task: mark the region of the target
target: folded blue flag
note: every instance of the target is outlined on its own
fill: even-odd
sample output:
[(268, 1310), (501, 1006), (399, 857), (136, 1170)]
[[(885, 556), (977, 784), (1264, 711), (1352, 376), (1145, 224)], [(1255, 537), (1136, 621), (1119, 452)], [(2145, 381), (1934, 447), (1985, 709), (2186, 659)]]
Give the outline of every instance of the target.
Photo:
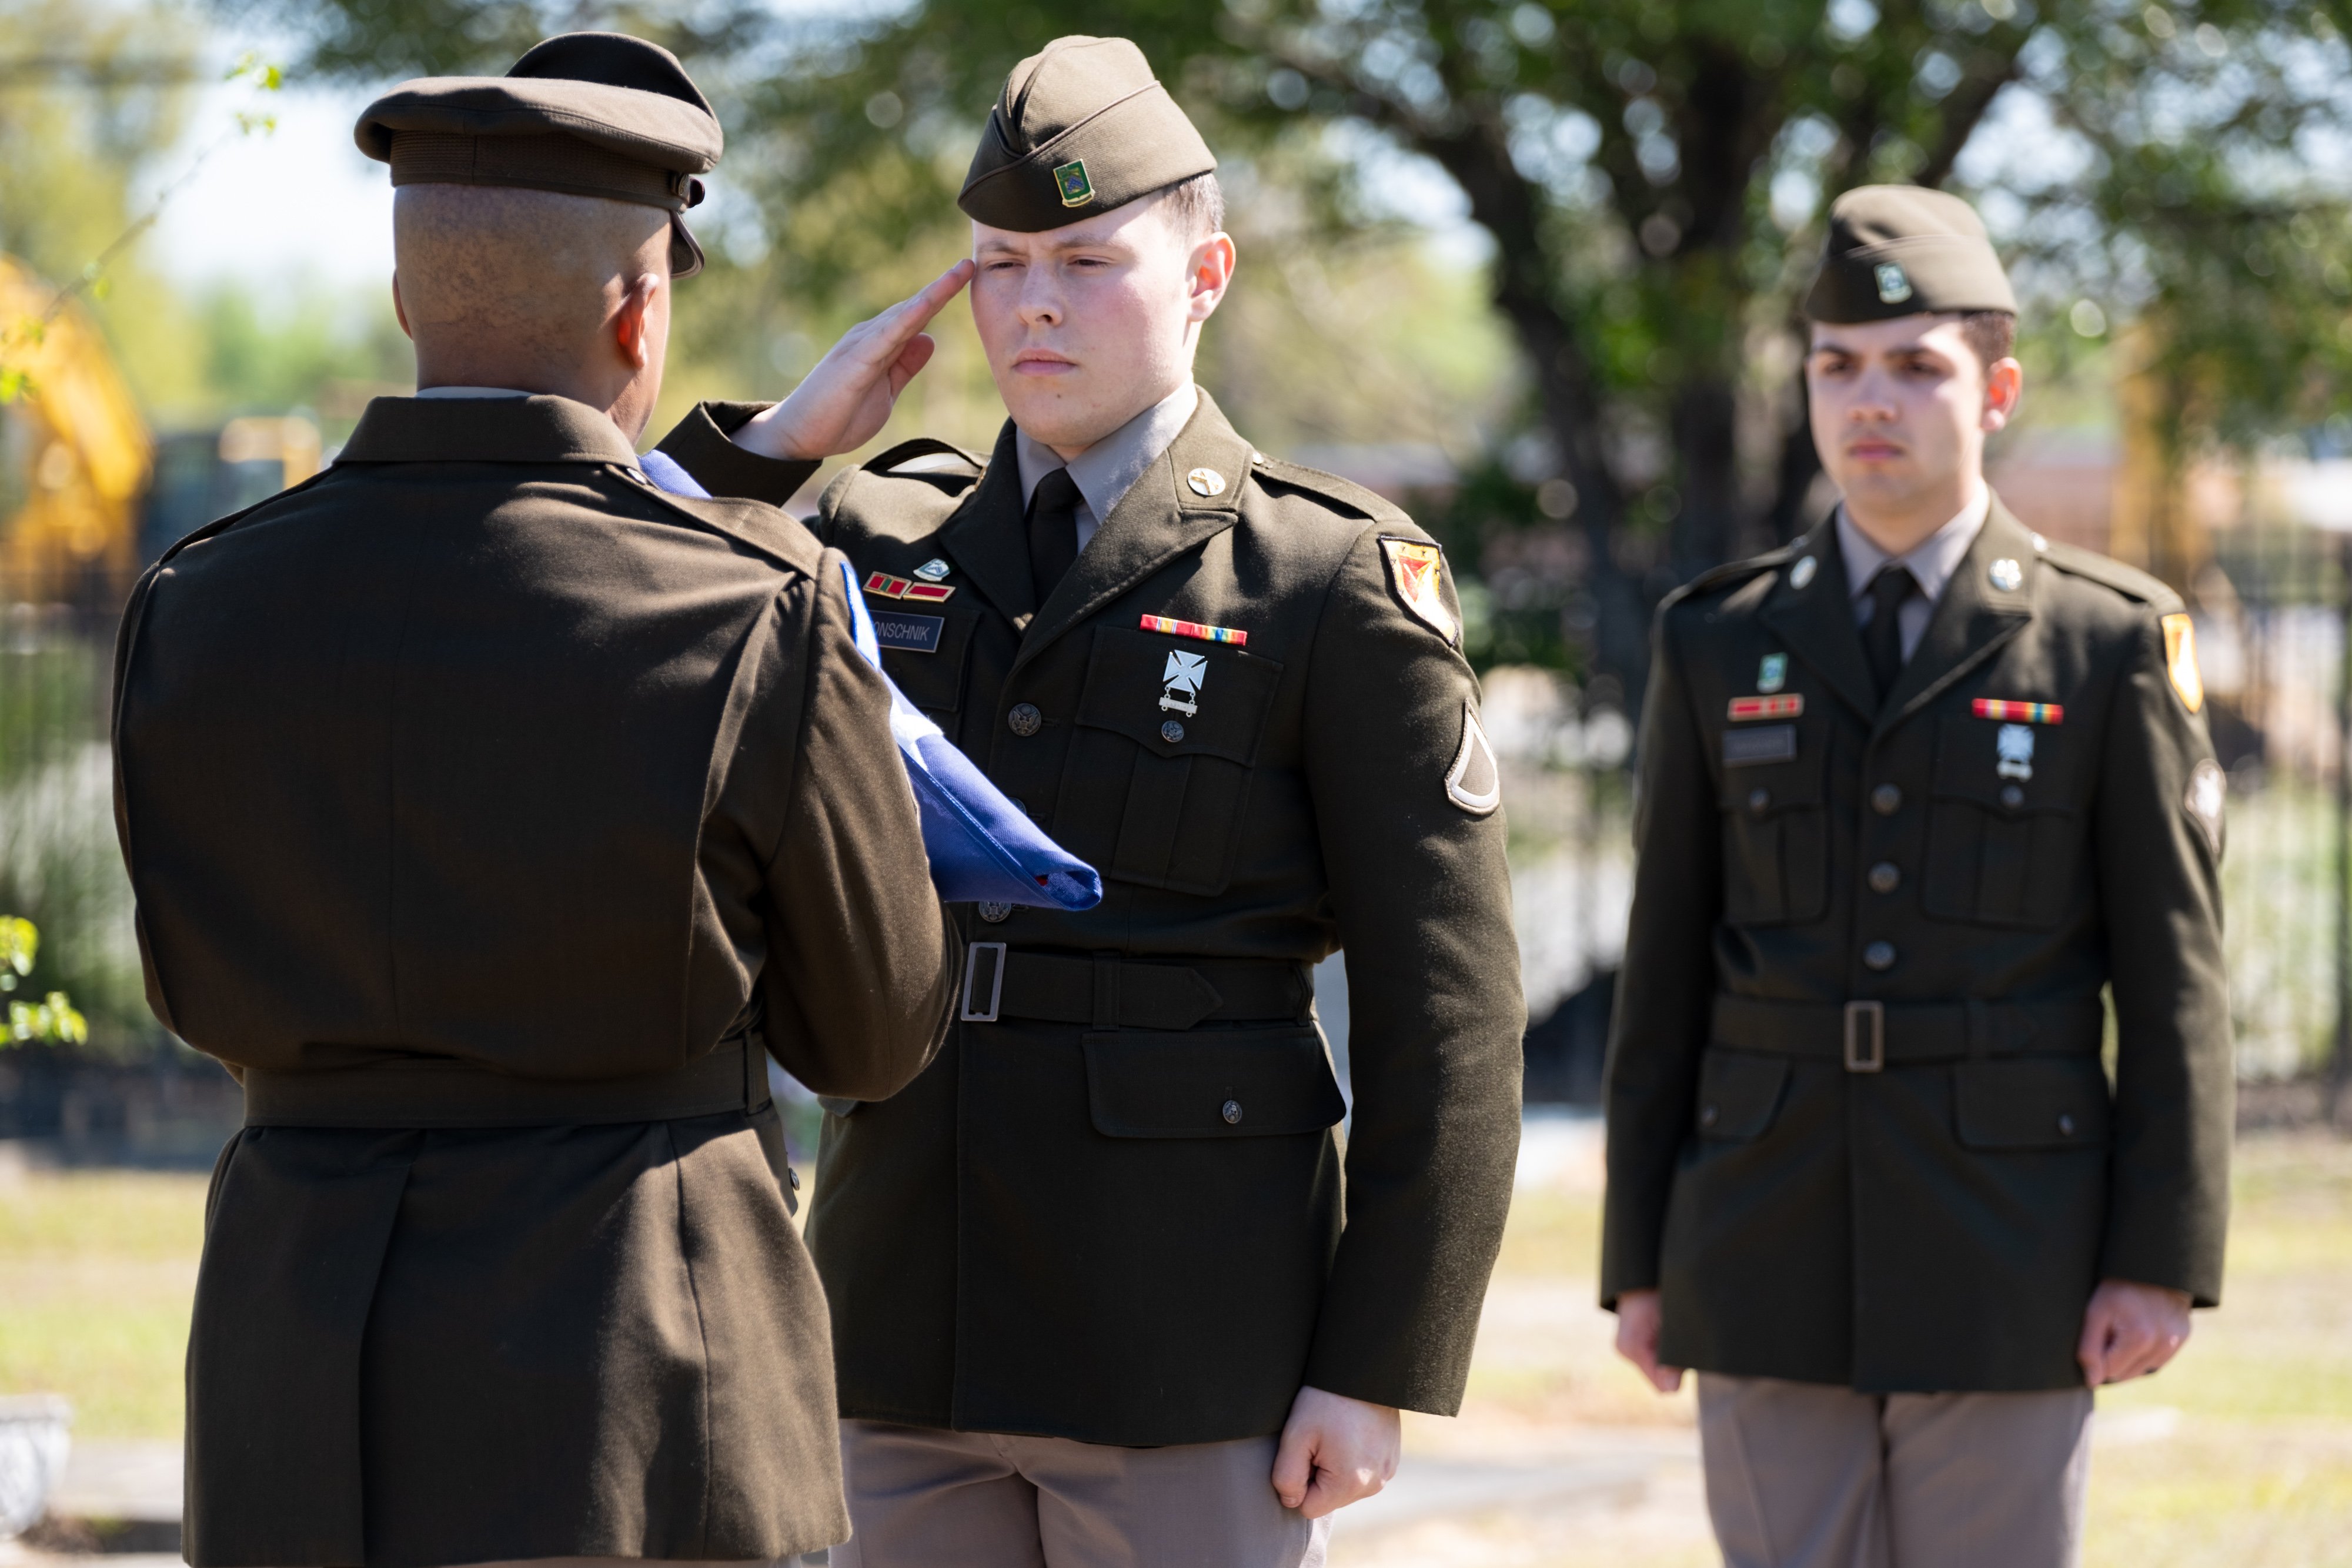
[[(929, 718), (908, 702), (885, 674), (892, 702), (890, 726), (919, 807), (923, 841), (935, 886), (943, 899), (1041, 906), (1076, 912), (1095, 907), (1101, 900), (1101, 880), (1096, 870), (1053, 841), (961, 752)], [(880, 649), (856, 574), (846, 561), (841, 563), (858, 651), (878, 673), (882, 670)], [(643, 471), (658, 487), (674, 494), (707, 498), (709, 494), (668, 455), (656, 451), (641, 458)]]

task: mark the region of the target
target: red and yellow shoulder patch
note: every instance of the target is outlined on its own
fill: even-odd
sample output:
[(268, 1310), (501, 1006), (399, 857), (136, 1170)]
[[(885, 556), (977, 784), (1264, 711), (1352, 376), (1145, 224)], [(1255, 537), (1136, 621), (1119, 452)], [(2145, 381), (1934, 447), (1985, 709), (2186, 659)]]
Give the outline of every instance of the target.
[(2165, 640), (2167, 672), (2171, 684), (2190, 714), (2200, 711), (2205, 693), (2196, 659), (2192, 620), (2186, 612), (2163, 615), (2160, 622)]
[(1459, 627), (1443, 598), (1443, 553), (1436, 545), (1409, 538), (1383, 536), (1380, 540), (1391, 587), (1405, 610), (1437, 632), (1450, 646), (1458, 642)]

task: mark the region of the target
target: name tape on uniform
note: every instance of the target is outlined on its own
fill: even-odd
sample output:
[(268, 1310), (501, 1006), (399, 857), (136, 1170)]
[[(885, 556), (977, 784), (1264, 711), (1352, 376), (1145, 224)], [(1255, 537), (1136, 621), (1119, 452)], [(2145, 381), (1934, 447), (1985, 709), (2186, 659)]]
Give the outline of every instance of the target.
[(1731, 698), (1728, 706), (1728, 717), (1732, 722), (1794, 718), (1801, 716), (1805, 701), (1800, 693), (1778, 695), (1765, 695)]
[(1248, 638), (1246, 632), (1237, 629), (1210, 625), (1160, 615), (1145, 614), (1139, 619), (1142, 630), (1239, 646), (1246, 645)]
[(2058, 725), (2063, 722), (2064, 709), (2062, 705), (2016, 700), (1977, 698), (1971, 706), (1975, 717), (2011, 723)]
[(1798, 754), (1797, 727), (1790, 724), (1780, 724), (1750, 730), (1725, 731), (1721, 736), (1724, 766), (1729, 768), (1794, 760)]
[(869, 574), (863, 585), (865, 591), (875, 596), (917, 602), (943, 602), (953, 595), (957, 590), (952, 586), (918, 581), (878, 571)]
[(884, 612), (871, 615), (877, 641), (881, 647), (934, 654), (940, 647), (946, 622), (945, 617)]

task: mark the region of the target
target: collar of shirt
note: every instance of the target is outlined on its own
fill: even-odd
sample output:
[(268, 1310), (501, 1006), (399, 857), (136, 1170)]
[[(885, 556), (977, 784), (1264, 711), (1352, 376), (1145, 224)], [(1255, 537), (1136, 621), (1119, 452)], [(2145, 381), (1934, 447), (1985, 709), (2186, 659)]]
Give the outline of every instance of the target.
[(1046, 474), (1058, 467), (1066, 467), (1083, 499), (1077, 520), (1078, 548), (1082, 551), (1129, 490), (1177, 437), (1198, 407), (1198, 389), (1188, 380), (1179, 389), (1066, 462), (1049, 446), (1018, 431), (1016, 447), (1024, 509)]
[(419, 389), (415, 395), (421, 399), (486, 398), (515, 398), (534, 395), (528, 392), (512, 389), (468, 386), (438, 386), (431, 388)]
[(1858, 601), (1866, 596), (1871, 580), (1885, 566), (1897, 561), (1908, 568), (1918, 585), (1920, 597), (1931, 607), (1937, 601), (1989, 516), (1990, 497), (1990, 488), (1980, 481), (1975, 496), (1955, 517), (1901, 557), (1891, 556), (1868, 538), (1841, 506), (1836, 516), (1836, 530), (1852, 596)]

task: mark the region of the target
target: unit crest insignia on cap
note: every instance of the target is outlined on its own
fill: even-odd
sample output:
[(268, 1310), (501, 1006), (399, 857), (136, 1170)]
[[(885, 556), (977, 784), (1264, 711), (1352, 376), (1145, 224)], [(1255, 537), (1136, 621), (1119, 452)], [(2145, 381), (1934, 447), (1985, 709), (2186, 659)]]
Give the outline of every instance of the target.
[(1899, 263), (1884, 262), (1874, 267), (1874, 279), (1879, 298), (1886, 304), (1898, 304), (1907, 301), (1913, 297), (1914, 289), (1903, 267)]
[(1402, 538), (1382, 536), (1380, 541), (1392, 590), (1405, 609), (1437, 632), (1450, 645), (1456, 643), (1460, 630), (1442, 597), (1443, 553), (1436, 545)]
[(2160, 622), (2165, 640), (2168, 678), (2189, 712), (2193, 714), (2201, 710), (2204, 690), (2194, 648), (2193, 622), (2186, 612), (2164, 615)]
[(1076, 160), (1057, 166), (1052, 171), (1063, 206), (1069, 207), (1084, 205), (1093, 198), (1094, 193), (1084, 160)]

